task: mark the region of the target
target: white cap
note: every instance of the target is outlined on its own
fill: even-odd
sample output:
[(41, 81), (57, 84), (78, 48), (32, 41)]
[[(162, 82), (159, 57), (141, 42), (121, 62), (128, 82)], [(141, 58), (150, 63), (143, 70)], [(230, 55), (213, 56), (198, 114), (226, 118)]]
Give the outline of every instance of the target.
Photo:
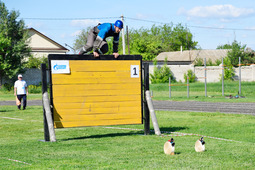
[(23, 76), (20, 74), (19, 73), (18, 78)]

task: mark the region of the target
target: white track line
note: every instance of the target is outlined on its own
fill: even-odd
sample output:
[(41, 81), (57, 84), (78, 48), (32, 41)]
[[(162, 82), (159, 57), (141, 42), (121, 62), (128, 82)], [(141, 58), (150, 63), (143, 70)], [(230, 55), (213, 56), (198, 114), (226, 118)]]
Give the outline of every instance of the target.
[(7, 158), (7, 160), (8, 160), (21, 163), (29, 165), (33, 165), (31, 164), (17, 160)]
[(25, 120), (23, 119), (16, 118), (6, 117), (0, 117), (1, 118), (7, 119), (20, 120)]

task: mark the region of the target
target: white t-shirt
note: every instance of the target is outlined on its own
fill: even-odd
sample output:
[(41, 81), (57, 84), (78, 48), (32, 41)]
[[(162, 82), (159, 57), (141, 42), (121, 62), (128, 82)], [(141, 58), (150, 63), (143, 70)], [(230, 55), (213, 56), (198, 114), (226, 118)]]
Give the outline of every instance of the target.
[(25, 89), (27, 86), (26, 81), (23, 80), (19, 81), (21, 80), (17, 80), (14, 85), (14, 88), (17, 88), (17, 95), (27, 94), (26, 93), (26, 89)]

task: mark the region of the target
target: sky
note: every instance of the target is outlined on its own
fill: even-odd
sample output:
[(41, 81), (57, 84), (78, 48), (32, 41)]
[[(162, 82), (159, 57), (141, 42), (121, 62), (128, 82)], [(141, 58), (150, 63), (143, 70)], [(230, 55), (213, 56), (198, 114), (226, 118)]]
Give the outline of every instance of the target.
[(231, 43), (235, 40), (243, 45), (255, 50), (255, 0), (164, 0), (118, 0), (47, 0), (40, 1), (32, 0), (0, 0), (4, 3), (9, 11), (14, 10), (20, 13), (19, 19), (23, 19), (28, 28), (33, 28), (55, 41), (69, 49), (65, 44), (72, 46), (81, 30), (99, 23), (109, 22), (113, 23), (123, 15), (124, 17), (124, 25), (129, 29), (150, 28), (154, 24), (158, 26), (171, 23), (175, 25), (180, 23), (188, 28), (194, 37), (193, 40), (198, 42), (198, 47), (204, 49), (216, 49), (218, 45), (222, 45)]

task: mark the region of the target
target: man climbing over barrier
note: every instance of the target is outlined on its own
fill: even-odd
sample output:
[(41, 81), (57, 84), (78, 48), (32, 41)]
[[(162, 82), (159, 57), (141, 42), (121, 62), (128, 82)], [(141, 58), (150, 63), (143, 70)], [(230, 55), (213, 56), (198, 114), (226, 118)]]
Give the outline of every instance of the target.
[(93, 50), (93, 53), (94, 57), (99, 57), (100, 54), (106, 54), (104, 53), (108, 52), (108, 45), (106, 39), (108, 37), (113, 37), (113, 54), (116, 59), (119, 56), (118, 51), (119, 34), (121, 30), (123, 27), (123, 22), (119, 20), (117, 20), (114, 24), (112, 23), (107, 23), (99, 24), (91, 29), (88, 34), (87, 41), (86, 45), (82, 47), (82, 48), (79, 53), (81, 55), (85, 54)]

